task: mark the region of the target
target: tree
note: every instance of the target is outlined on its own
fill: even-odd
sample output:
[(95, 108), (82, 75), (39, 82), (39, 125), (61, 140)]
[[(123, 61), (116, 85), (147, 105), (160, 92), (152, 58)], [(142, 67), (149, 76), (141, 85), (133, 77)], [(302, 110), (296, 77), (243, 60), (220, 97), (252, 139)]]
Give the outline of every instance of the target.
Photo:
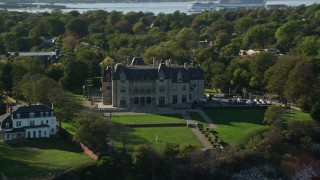
[(301, 23), (298, 21), (288, 21), (288, 22), (284, 24), (276, 30), (275, 36), (277, 40), (277, 44), (281, 51), (284, 52), (288, 51), (289, 50), (295, 46), (302, 28)]
[(85, 81), (86, 80), (88, 76), (87, 75), (88, 68), (85, 62), (75, 60), (71, 59), (66, 59), (64, 62), (64, 77), (62, 77), (61, 82), (64, 88), (65, 88), (72, 91), (81, 91)]
[(270, 53), (259, 53), (253, 57), (253, 59), (250, 63), (250, 69), (252, 76), (251, 80), (250, 81), (250, 87), (258, 89), (262, 89), (264, 87), (265, 83), (263, 80), (264, 74), (266, 70), (276, 62), (276, 56)]
[(274, 33), (264, 25), (257, 25), (248, 29), (245, 36), (244, 35), (243, 43), (245, 47), (249, 47), (249, 46), (253, 48), (262, 48), (266, 46), (270, 42), (274, 35)]
[(307, 36), (309, 37), (304, 37), (304, 39), (302, 43), (301, 44), (299, 49), (301, 53), (306, 55), (309, 56), (317, 56), (319, 54), (320, 42), (319, 38), (315, 36)]
[(272, 106), (269, 106), (265, 113), (264, 120), (263, 122), (269, 125), (281, 126), (283, 119), (283, 115), (285, 112), (285, 111), (284, 107), (275, 105), (270, 105)]
[(292, 70), (301, 57), (294, 54), (290, 55), (285, 55), (278, 57), (278, 59), (274, 65), (270, 67), (267, 71), (265, 71), (264, 77), (266, 81), (266, 86), (265, 86), (268, 92), (273, 93), (280, 95), (283, 95), (284, 88), (284, 84), (286, 84), (290, 71)]
[(132, 162), (134, 166), (134, 169), (136, 173), (142, 175), (143, 179), (144, 178), (151, 177), (147, 179), (151, 179), (152, 176), (150, 175), (154, 175), (154, 172), (156, 160), (156, 153), (155, 151), (149, 143), (145, 143), (147, 144), (142, 144), (136, 147), (132, 155)]
[(239, 18), (236, 22), (235, 27), (236, 32), (243, 33), (245, 32), (251, 27), (255, 24), (254, 19), (250, 17), (241, 17), (243, 18)]
[(315, 87), (320, 83), (316, 81), (315, 72), (315, 67), (313, 63), (307, 60), (301, 60), (296, 64), (294, 68), (290, 73), (284, 89), (284, 94), (286, 98), (292, 100), (297, 101), (298, 106), (304, 110), (305, 111), (310, 111), (313, 103), (317, 98), (315, 98), (320, 96), (317, 94), (318, 88)]
[(310, 117), (311, 115), (312, 119), (320, 122), (320, 101), (318, 101), (312, 108), (310, 112)]
[(99, 114), (94, 113), (82, 112), (75, 118), (75, 123), (76, 129), (77, 129), (74, 137), (75, 139), (89, 147), (90, 149), (95, 150), (101, 151), (106, 149), (107, 145), (107, 138), (109, 134), (111, 128), (110, 127), (110, 122), (105, 119)]
[(177, 44), (181, 46), (180, 47), (184, 48), (191, 49), (196, 47), (198, 38), (196, 33), (190, 28), (182, 28), (177, 34), (175, 38), (176, 38)]
[(72, 19), (65, 25), (65, 29), (68, 31), (71, 31), (76, 33), (81, 37), (83, 37), (87, 35), (88, 33), (88, 25), (86, 21), (82, 19), (78, 18), (74, 18)]

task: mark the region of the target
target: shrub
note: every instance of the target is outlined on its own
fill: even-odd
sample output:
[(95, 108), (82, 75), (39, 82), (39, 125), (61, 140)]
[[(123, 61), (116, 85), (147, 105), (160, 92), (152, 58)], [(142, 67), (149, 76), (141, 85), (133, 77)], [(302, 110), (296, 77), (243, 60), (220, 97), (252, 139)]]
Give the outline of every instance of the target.
[(320, 122), (320, 101), (318, 101), (312, 108), (310, 112), (310, 117), (311, 115), (312, 119)]

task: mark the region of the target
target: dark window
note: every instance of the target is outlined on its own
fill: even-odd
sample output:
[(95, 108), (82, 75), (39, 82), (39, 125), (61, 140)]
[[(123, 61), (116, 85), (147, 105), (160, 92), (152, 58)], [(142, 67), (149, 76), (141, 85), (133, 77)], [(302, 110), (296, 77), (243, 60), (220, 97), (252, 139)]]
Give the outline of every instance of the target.
[(140, 105), (145, 105), (145, 99), (146, 98), (142, 97), (140, 99)]
[(159, 97), (159, 103), (160, 105), (164, 105), (165, 103), (165, 98), (163, 97)]
[(120, 101), (120, 106), (122, 107), (126, 107), (126, 98), (122, 98)]
[(120, 92), (122, 93), (126, 93), (126, 87), (121, 87)]
[(151, 92), (151, 87), (149, 86), (146, 87), (146, 92), (149, 93)]
[(151, 104), (151, 97), (147, 97), (146, 100), (146, 104)]
[(186, 95), (182, 95), (182, 103), (186, 103), (187, 101), (187, 96)]
[(159, 92), (165, 92), (165, 88), (162, 86), (159, 87)]
[(177, 95), (173, 95), (173, 104), (176, 104), (178, 100), (178, 96)]
[(140, 98), (136, 97), (134, 99), (134, 104), (139, 104), (139, 99)]

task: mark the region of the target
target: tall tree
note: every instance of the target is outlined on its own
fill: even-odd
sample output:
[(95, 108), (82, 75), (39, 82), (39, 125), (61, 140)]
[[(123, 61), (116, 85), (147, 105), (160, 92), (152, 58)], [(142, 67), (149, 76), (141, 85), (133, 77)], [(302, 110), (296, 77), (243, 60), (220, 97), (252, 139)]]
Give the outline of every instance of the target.
[(101, 114), (82, 112), (76, 117), (75, 122), (76, 128), (77, 130), (74, 137), (75, 139), (89, 147), (90, 149), (95, 150), (101, 151), (106, 149), (107, 147), (107, 138), (109, 134), (111, 128), (110, 127), (110, 122), (103, 118)]
[(315, 87), (320, 83), (316, 81), (315, 80), (315, 76), (314, 65), (311, 61), (304, 60), (300, 61), (296, 64), (294, 69), (290, 72), (287, 83), (285, 84), (285, 88), (284, 93), (285, 97), (291, 100), (297, 101), (298, 105), (299, 106), (305, 111), (310, 111), (312, 106), (312, 105), (319, 95), (314, 91), (319, 89), (317, 88), (313, 88)]
[(278, 59), (274, 65), (270, 67), (267, 71), (265, 71), (264, 77), (266, 81), (266, 87), (265, 85), (266, 90), (270, 93), (274, 93), (279, 95), (283, 95), (284, 89), (284, 84), (286, 84), (290, 71), (293, 69), (296, 64), (300, 59), (300, 56), (293, 54), (288, 54), (290, 55), (285, 55), (278, 57)]

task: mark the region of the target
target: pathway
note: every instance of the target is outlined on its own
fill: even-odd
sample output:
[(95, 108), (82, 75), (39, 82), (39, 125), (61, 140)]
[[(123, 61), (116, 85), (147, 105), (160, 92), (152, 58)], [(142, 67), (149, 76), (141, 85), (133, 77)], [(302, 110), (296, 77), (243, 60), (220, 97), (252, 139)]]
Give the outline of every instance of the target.
[[(199, 129), (195, 127), (191, 127), (191, 129), (203, 145), (204, 147), (203, 146), (202, 150), (210, 149), (214, 148), (213, 147), (206, 137), (205, 137)], [(190, 116), (185, 113), (181, 113), (181, 114), (185, 120), (186, 120), (187, 124), (192, 124), (192, 125), (196, 124), (191, 118)]]
[(195, 112), (199, 113), (204, 120), (208, 123), (210, 129), (211, 128), (215, 128), (217, 127), (213, 122), (209, 116), (201, 109), (191, 109), (190, 112)]

